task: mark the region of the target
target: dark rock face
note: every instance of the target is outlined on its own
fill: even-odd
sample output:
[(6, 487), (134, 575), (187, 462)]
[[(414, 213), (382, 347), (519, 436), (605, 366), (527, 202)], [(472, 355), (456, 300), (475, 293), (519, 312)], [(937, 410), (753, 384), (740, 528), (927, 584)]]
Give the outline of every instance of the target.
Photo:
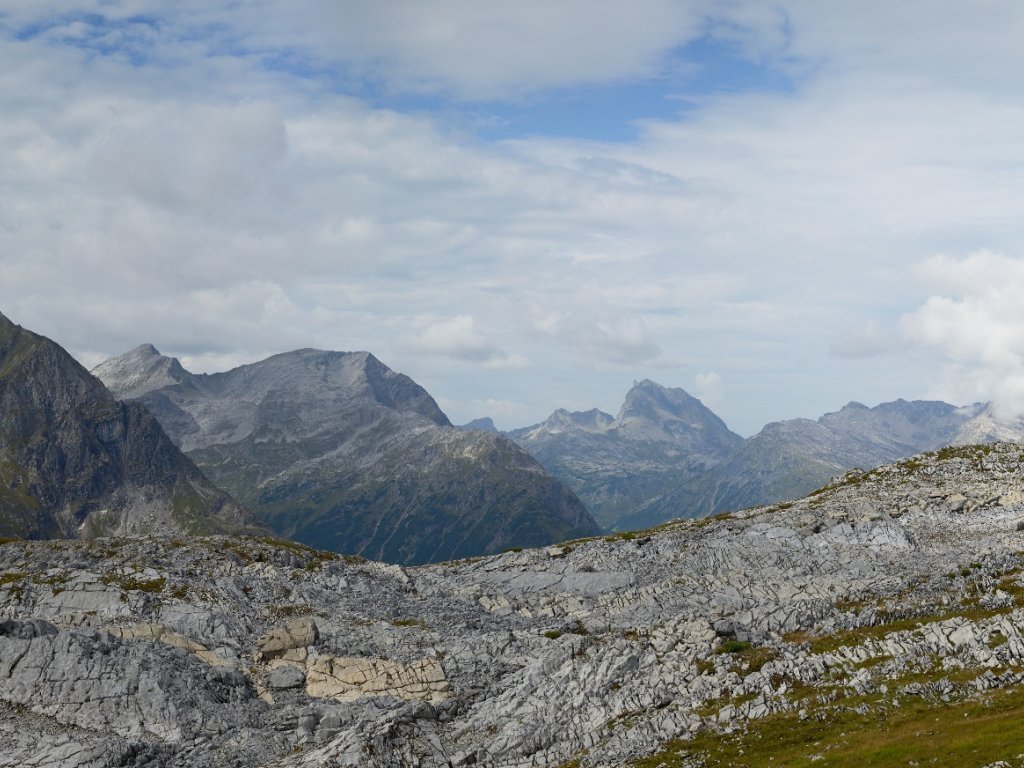
[(172, 437), (218, 485), (230, 491), (278, 532), (317, 547), (405, 564), (492, 553), (511, 546), (535, 546), (599, 532), (580, 500), (504, 436), (477, 431), (467, 432), (454, 428), (430, 395), (410, 378), (394, 372), (370, 354), (298, 350), (219, 374), (194, 376), (146, 345), (96, 367), (95, 372), (116, 393), (138, 397), (158, 418)]
[(120, 533), (228, 532), (244, 525), (244, 511), (211, 483), (172, 443), (155, 419), (138, 403), (122, 404), (56, 343), (18, 327), (0, 314), (0, 534), (34, 538), (73, 537)]
[(613, 528), (625, 517), (661, 498), (725, 460), (742, 444), (743, 439), (728, 429), (722, 420), (700, 402), (681, 389), (669, 389), (647, 380), (634, 385), (627, 396), (617, 418), (595, 409), (585, 412), (556, 411), (543, 423), (510, 432), (509, 436), (567, 484), (574, 489), (602, 525)]

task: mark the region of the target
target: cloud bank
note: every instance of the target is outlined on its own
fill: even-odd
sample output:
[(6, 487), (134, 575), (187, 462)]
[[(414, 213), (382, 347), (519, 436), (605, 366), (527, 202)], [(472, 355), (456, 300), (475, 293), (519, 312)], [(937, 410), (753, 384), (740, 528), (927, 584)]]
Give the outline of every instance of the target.
[(955, 401), (974, 400), (981, 401), (992, 400), (999, 416), (1008, 417), (1024, 415), (1024, 301), (1024, 260), (988, 251), (977, 251), (960, 260), (938, 255), (921, 267), (921, 276), (936, 292), (918, 309), (902, 317), (901, 326), (907, 339), (938, 352), (944, 364), (935, 386), (938, 395)]
[[(454, 421), (469, 421), (489, 402), (529, 424), (559, 406), (615, 412), (632, 379), (715, 389), (709, 371), (730, 384), (722, 412), (731, 427), (749, 434), (769, 419), (817, 415), (852, 399), (868, 402), (935, 392), (939, 378), (951, 398), (1018, 402), (1019, 354), (1012, 297), (1017, 262), (994, 253), (1024, 253), (1023, 85), (1024, 8), (1006, 1), (936, 12), (931, 4), (779, 2), (519, 3), (498, 8), (460, 0), (382, 5), (322, 0), (158, 3), (141, 0), (11, 0), (0, 14), (0, 310), (93, 361), (147, 341), (208, 371), (299, 346), (370, 350), (441, 397)], [(634, 128), (629, 141), (573, 138), (575, 100), (608, 93), (603, 109)], [(523, 115), (522, 131), (495, 141), (474, 127), (494, 106)], [(555, 136), (530, 127), (531, 109), (546, 99), (559, 106), (570, 126)], [(933, 259), (927, 292), (913, 278), (915, 266), (939, 253), (974, 253), (966, 259)], [(921, 353), (877, 357), (894, 338)]]

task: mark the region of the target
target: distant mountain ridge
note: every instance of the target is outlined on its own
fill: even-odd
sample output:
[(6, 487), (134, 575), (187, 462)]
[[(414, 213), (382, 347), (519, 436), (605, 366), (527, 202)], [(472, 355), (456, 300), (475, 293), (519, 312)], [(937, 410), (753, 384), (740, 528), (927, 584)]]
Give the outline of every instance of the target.
[(475, 419), (465, 424), (459, 425), (459, 429), (466, 430), (479, 430), (496, 433), (500, 431), (496, 426), (491, 418), (487, 417), (482, 417), (484, 418)]
[(571, 413), (559, 408), (545, 422), (507, 433), (577, 492), (604, 527), (621, 530), (644, 528), (677, 517), (693, 517), (797, 498), (825, 484), (831, 477), (855, 467), (868, 468), (947, 445), (1024, 439), (1024, 421), (999, 419), (988, 403), (959, 407), (942, 402), (897, 400), (870, 408), (855, 401), (816, 420), (798, 419), (770, 423), (746, 441), (730, 432), (712, 412), (682, 390), (669, 389), (645, 380), (629, 390), (618, 418), (596, 410)]
[(26, 330), (0, 315), (0, 535), (33, 538), (73, 538), (117, 534), (162, 533), (225, 533), (246, 529), (250, 521), (242, 508), (208, 480), (172, 443), (153, 416), (138, 403), (123, 404), (55, 342)]
[(681, 389), (671, 389), (646, 379), (635, 384), (628, 393), (617, 417), (595, 409), (583, 412), (556, 411), (542, 423), (509, 432), (509, 436), (576, 491), (599, 523), (613, 528), (617, 521), (670, 492), (682, 483), (700, 476), (729, 457), (744, 440), (728, 429), (722, 420), (699, 401)]
[(579, 499), (532, 458), (501, 434), (456, 430), (428, 392), (406, 375), (394, 372), (368, 352), (334, 352), (306, 349), (275, 355), (263, 361), (215, 374), (192, 374), (148, 344), (98, 365), (93, 371), (116, 393), (142, 400), (173, 438), (217, 484), (232, 492), (278, 532), (317, 547), (409, 564), (492, 553), (509, 546), (538, 546), (599, 531)]
[(895, 460), (949, 445), (1024, 438), (1024, 424), (996, 421), (987, 403), (961, 407), (938, 401), (908, 401), (900, 399), (870, 408), (855, 401), (816, 420), (795, 419), (771, 423), (743, 443), (732, 457), (704, 475), (689, 482), (619, 521), (625, 528), (641, 528), (678, 516), (683, 509), (687, 516), (697, 516), (797, 498), (827, 483), (831, 477), (856, 467), (867, 469)]

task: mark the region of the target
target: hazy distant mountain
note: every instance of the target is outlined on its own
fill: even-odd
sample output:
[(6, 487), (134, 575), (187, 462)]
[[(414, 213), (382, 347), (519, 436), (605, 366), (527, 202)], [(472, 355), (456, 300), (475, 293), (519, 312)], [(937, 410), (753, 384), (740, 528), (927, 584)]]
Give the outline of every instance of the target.
[(187, 372), (175, 360), (161, 356), (151, 345), (144, 345), (98, 366), (94, 371), (115, 393), (138, 398), (150, 408), (174, 439), (216, 483), (236, 495), (276, 531), (314, 546), (401, 563), (419, 563), (495, 552), (510, 546), (534, 546), (594, 533), (599, 529), (577, 497), (503, 435), (456, 430), (427, 392), (407, 376), (392, 371), (370, 354), (296, 350), (223, 373), (198, 375)]
[(584, 412), (555, 411), (545, 422), (507, 433), (583, 498), (597, 521), (607, 528), (623, 530), (643, 528), (678, 517), (690, 517), (797, 498), (827, 483), (831, 477), (854, 467), (868, 468), (947, 445), (1024, 439), (1024, 420), (1001, 420), (985, 403), (960, 408), (943, 402), (897, 400), (870, 408), (855, 402), (815, 420), (799, 419), (770, 423), (747, 441), (732, 433), (716, 415), (681, 389), (669, 389), (645, 380), (631, 389), (617, 418), (596, 409)]
[(213, 484), (177, 449), (152, 416), (138, 403), (122, 404), (55, 342), (25, 330), (0, 314), (0, 535), (33, 538), (78, 537), (130, 533), (220, 533), (238, 530), (246, 523), (244, 510)]
[(619, 522), (623, 528), (641, 528), (680, 516), (690, 517), (797, 498), (827, 483), (830, 478), (854, 467), (867, 468), (948, 445), (1024, 439), (1024, 423), (997, 420), (986, 404), (959, 407), (936, 401), (906, 401), (901, 399), (869, 408), (855, 401), (816, 420), (796, 419), (767, 424), (759, 433), (744, 441), (730, 458), (698, 478), (640, 508)]
[(558, 409), (543, 423), (509, 432), (509, 436), (576, 491), (599, 523), (607, 527), (615, 527), (621, 519), (649, 505), (728, 458), (744, 442), (742, 438), (729, 430), (724, 422), (698, 400), (681, 389), (665, 388), (648, 379), (633, 385), (617, 417), (595, 410), (572, 413)]
[(487, 417), (482, 417), (462, 425), (459, 425), (459, 429), (466, 430), (480, 430), (488, 432), (498, 433), (499, 431), (491, 418)]

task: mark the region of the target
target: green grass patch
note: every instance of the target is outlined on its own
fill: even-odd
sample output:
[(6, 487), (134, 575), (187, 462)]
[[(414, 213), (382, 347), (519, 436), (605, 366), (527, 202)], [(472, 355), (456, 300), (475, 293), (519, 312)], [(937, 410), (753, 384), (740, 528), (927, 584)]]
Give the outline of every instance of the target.
[(716, 668), (714, 662), (709, 659), (698, 659), (694, 662), (694, 666), (701, 675), (705, 675), (713, 673)]
[(125, 592), (138, 591), (153, 594), (162, 593), (166, 584), (166, 579), (162, 577), (151, 579), (142, 578), (140, 574), (128, 574), (128, 575), (109, 573), (101, 577), (100, 581), (106, 585), (116, 586)]
[(748, 650), (752, 648), (753, 644), (747, 641), (742, 641), (734, 639), (724, 641), (716, 650), (716, 653), (723, 654), (737, 654)]
[(11, 584), (19, 583), (29, 575), (24, 572), (7, 572), (0, 575), (0, 586), (5, 586)]
[(633, 763), (634, 768), (680, 768), (696, 764), (705, 767), (764, 768), (781, 766), (827, 768), (851, 768), (863, 766), (886, 768), (911, 765), (980, 766), (1001, 760), (1015, 761), (1024, 744), (1024, 689), (1015, 688), (988, 693), (977, 699), (947, 704), (904, 697), (899, 708), (888, 706), (884, 712), (876, 706), (862, 715), (850, 707), (820, 708), (802, 720), (796, 712), (775, 715), (750, 723), (745, 731), (727, 736), (708, 729), (691, 741), (681, 740), (670, 742), (657, 754)]

